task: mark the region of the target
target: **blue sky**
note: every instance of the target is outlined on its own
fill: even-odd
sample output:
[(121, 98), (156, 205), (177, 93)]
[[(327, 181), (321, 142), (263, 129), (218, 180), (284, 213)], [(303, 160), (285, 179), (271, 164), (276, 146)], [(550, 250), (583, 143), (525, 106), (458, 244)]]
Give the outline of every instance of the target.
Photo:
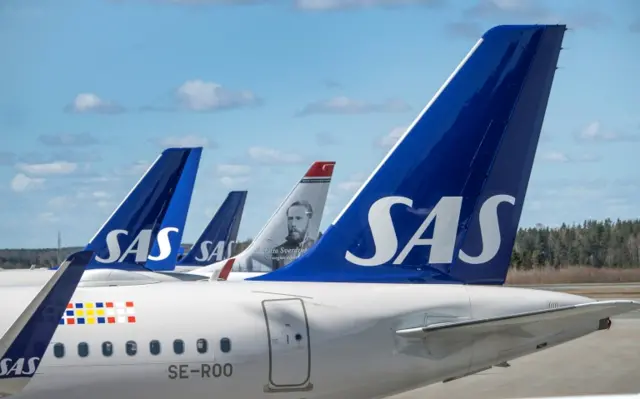
[(4, 226), (0, 233), (0, 248), (55, 247), (57, 230), (62, 230), (63, 244), (83, 246), (164, 147), (176, 145), (205, 145), (184, 239), (187, 243), (196, 239), (230, 189), (249, 189), (240, 235), (243, 239), (256, 233), (313, 160), (336, 160), (337, 164), (322, 227), (326, 227), (385, 154), (402, 128), (410, 123), (486, 29), (500, 23), (566, 23), (572, 29), (566, 35), (520, 226), (579, 222), (587, 218), (640, 218), (640, 102), (640, 80), (636, 71), (640, 61), (640, 3), (633, 0), (584, 1), (452, 0), (43, 0), (10, 0), (0, 3), (0, 45), (4, 52), (0, 77), (0, 216)]

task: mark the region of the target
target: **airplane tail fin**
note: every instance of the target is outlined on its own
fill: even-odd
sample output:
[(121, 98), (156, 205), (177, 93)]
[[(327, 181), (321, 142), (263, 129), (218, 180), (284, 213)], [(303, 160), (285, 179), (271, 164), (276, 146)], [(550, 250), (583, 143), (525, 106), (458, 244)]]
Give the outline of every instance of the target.
[(35, 374), (63, 317), (65, 311), (87, 266), (94, 254), (92, 251), (82, 251), (70, 255), (62, 264), (21, 314), (0, 339), (0, 397), (16, 394), (22, 391)]
[[(318, 237), (319, 227), (322, 217), (334, 168), (335, 162), (318, 161), (313, 163), (309, 169), (284, 200), (263, 228), (255, 237), (252, 243), (240, 254), (235, 257), (233, 271), (269, 271), (286, 265), (314, 244)], [(191, 271), (188, 273), (209, 276), (222, 266), (215, 263)]]
[(201, 235), (190, 250), (178, 264), (180, 266), (192, 265), (199, 266), (203, 266), (217, 261), (221, 261), (232, 256), (233, 245), (236, 241), (246, 199), (247, 195), (247, 191), (231, 191), (219, 209)]
[[(160, 264), (164, 261), (175, 264), (201, 155), (202, 147), (194, 148), (170, 148), (163, 151), (122, 202), (89, 242), (85, 249), (95, 251), (96, 255), (88, 268), (109, 268), (138, 269), (145, 266), (148, 260)], [(152, 250), (158, 254), (152, 256)]]
[(565, 25), (496, 26), (484, 34), (351, 200), (314, 247), (286, 267), (250, 280), (293, 281), (376, 282), (398, 283), (417, 282), (438, 283), (504, 284), (533, 162), (565, 30)]

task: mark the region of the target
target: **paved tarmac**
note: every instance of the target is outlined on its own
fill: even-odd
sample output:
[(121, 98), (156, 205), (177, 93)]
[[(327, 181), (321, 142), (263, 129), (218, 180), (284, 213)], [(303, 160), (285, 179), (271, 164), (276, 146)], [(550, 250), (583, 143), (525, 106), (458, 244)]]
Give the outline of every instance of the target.
[(446, 383), (439, 383), (409, 392), (389, 397), (389, 399), (503, 399), (579, 395), (640, 393), (640, 313), (634, 312), (614, 318), (612, 328), (607, 331), (600, 331), (553, 348), (512, 361), (510, 368), (494, 368), (478, 374)]

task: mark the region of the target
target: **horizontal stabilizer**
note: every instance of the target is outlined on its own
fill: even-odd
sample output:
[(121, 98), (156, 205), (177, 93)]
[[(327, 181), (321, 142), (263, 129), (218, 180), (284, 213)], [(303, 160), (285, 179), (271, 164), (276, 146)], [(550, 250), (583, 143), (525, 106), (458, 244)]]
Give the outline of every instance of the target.
[(556, 321), (567, 322), (569, 318), (578, 322), (591, 320), (596, 321), (634, 310), (640, 309), (640, 302), (629, 300), (610, 300), (608, 301), (598, 301), (575, 305), (522, 313), (505, 316), (448, 323), (440, 323), (422, 327), (397, 330), (395, 334), (407, 338), (424, 338), (435, 332), (448, 331), (464, 332), (471, 334), (477, 334), (495, 332), (532, 323), (552, 323)]
[(94, 253), (90, 251), (82, 251), (72, 254), (67, 258), (17, 319), (0, 339), (0, 396), (16, 394), (21, 391), (35, 374), (65, 311), (87, 266), (90, 262)]

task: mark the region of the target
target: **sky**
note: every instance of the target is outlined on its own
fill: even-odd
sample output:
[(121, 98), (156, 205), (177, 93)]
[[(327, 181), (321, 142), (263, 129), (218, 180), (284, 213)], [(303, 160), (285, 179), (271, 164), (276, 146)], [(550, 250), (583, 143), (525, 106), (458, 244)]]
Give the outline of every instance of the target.
[(314, 160), (337, 161), (321, 228), (326, 228), (479, 38), (490, 26), (507, 23), (564, 23), (568, 25), (520, 223), (524, 227), (540, 224), (552, 226), (592, 219), (640, 218), (640, 82), (637, 71), (640, 59), (640, 2), (633, 0), (548, 1), (486, 0), (8, 0), (0, 1), (0, 144), (0, 248), (56, 247), (58, 230), (64, 246), (84, 246), (163, 149), (172, 146), (204, 146), (183, 241), (194, 242), (231, 189), (249, 190), (239, 235), (243, 239), (254, 236)]

